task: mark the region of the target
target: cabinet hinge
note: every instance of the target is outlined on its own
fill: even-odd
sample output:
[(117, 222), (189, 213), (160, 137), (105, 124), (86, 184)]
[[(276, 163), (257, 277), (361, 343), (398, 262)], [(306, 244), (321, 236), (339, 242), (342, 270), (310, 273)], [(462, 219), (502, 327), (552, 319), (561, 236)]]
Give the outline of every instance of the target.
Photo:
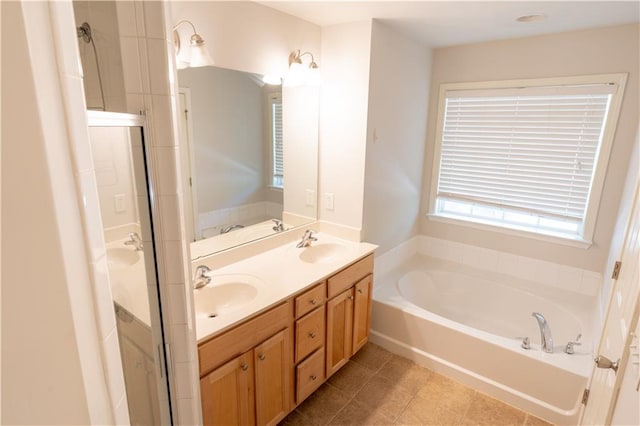
[(589, 389), (585, 388), (583, 394), (581, 403), (584, 405), (586, 405), (588, 401), (589, 397), (590, 391)]
[(620, 261), (616, 261), (613, 269), (612, 276), (611, 278), (617, 280), (619, 276), (622, 264), (622, 262)]

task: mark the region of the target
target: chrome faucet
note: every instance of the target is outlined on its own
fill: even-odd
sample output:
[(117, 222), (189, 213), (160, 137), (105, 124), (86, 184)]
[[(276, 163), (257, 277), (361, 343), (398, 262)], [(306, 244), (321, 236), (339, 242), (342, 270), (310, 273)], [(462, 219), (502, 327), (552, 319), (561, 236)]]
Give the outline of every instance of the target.
[(125, 245), (132, 245), (134, 246), (136, 251), (142, 251), (143, 249), (143, 244), (142, 240), (139, 235), (135, 232), (128, 234), (129, 239), (124, 242)]
[(194, 286), (195, 289), (199, 289), (205, 286), (211, 282), (211, 277), (206, 274), (212, 270), (206, 265), (200, 265), (195, 269)]
[(546, 320), (542, 314), (533, 311), (532, 316), (536, 318), (540, 329), (541, 339), (541, 346), (543, 351), (547, 353), (553, 353), (553, 340), (550, 328)]
[(277, 232), (281, 232), (285, 230), (284, 226), (282, 221), (277, 219), (272, 219), (272, 222), (274, 222), (273, 231)]
[(220, 230), (220, 234), (224, 234), (229, 232), (234, 229), (244, 228), (244, 226), (242, 225), (237, 224), (235, 225), (228, 225), (224, 227)]
[(298, 248), (302, 248), (310, 246), (312, 241), (317, 241), (317, 238), (312, 236), (314, 232), (311, 230), (306, 230), (301, 240), (297, 245), (296, 247)]
[(578, 341), (581, 339), (582, 335), (578, 334), (575, 340), (576, 341), (569, 341), (566, 346), (564, 352), (568, 354), (573, 354), (575, 353), (574, 346), (579, 346), (582, 344)]

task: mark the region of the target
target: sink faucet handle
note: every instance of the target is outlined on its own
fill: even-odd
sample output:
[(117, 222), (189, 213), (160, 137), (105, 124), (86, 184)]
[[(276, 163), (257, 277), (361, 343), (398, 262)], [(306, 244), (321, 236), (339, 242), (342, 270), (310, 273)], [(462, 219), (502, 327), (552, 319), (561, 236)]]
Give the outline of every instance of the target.
[(194, 284), (194, 289), (198, 289), (203, 287), (210, 283), (212, 278), (206, 274), (212, 270), (208, 266), (204, 265), (200, 265), (195, 269)]

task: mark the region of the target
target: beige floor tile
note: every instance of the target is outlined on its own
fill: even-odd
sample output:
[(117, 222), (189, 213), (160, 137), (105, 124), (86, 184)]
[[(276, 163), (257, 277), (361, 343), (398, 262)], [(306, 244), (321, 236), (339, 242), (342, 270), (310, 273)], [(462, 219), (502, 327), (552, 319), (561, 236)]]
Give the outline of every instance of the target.
[(378, 371), (377, 375), (386, 379), (392, 383), (402, 386), (406, 388), (413, 393), (417, 392), (426, 382), (432, 373), (431, 371), (420, 366), (405, 358), (393, 354), (389, 361)]
[(529, 414), (527, 414), (526, 419), (524, 425), (527, 426), (553, 426), (553, 424)]
[(437, 373), (432, 373), (431, 377), (427, 380), (423, 387), (419, 390), (417, 395), (424, 399), (438, 401), (438, 403), (448, 410), (453, 411), (461, 415), (465, 414), (470, 405), (475, 393), (474, 390)]
[(350, 397), (354, 396), (373, 375), (375, 372), (356, 363), (350, 361), (329, 379), (329, 383), (344, 392)]
[(402, 425), (456, 425), (462, 416), (454, 411), (449, 410), (440, 404), (438, 400), (425, 399), (417, 395), (410, 403), (397, 420), (395, 424)]
[(370, 407), (357, 401), (352, 400), (331, 420), (330, 425), (389, 425), (393, 424), (392, 420), (385, 416), (377, 410)]
[(308, 425), (326, 425), (348, 402), (350, 398), (347, 394), (329, 384), (325, 383), (302, 403), (297, 409), (300, 413), (304, 415), (309, 422)]
[(413, 393), (401, 386), (395, 385), (381, 377), (375, 376), (358, 392), (354, 398), (357, 401), (375, 409), (390, 419), (396, 419), (412, 399)]
[(466, 414), (463, 423), (465, 425), (471, 424), (492, 426), (515, 425), (523, 425), (525, 420), (526, 414), (521, 411), (502, 402), (479, 393), (476, 393)]
[(296, 410), (295, 410), (279, 423), (279, 426), (305, 426), (313, 423), (303, 414)]
[(367, 343), (364, 347), (353, 356), (351, 360), (372, 370), (377, 371), (388, 361), (392, 358), (392, 353), (373, 343)]

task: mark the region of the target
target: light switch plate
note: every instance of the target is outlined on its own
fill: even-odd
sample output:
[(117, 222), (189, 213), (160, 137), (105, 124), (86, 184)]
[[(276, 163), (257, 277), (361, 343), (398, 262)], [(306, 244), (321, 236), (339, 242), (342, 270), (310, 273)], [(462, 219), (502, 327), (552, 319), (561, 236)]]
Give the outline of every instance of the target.
[(117, 213), (121, 213), (126, 211), (125, 200), (125, 194), (117, 194), (115, 195), (114, 196), (114, 202), (115, 212)]
[(334, 209), (334, 193), (325, 193), (325, 209), (333, 211)]
[(311, 189), (307, 189), (306, 192), (306, 205), (311, 207), (315, 206), (316, 202), (316, 191)]

